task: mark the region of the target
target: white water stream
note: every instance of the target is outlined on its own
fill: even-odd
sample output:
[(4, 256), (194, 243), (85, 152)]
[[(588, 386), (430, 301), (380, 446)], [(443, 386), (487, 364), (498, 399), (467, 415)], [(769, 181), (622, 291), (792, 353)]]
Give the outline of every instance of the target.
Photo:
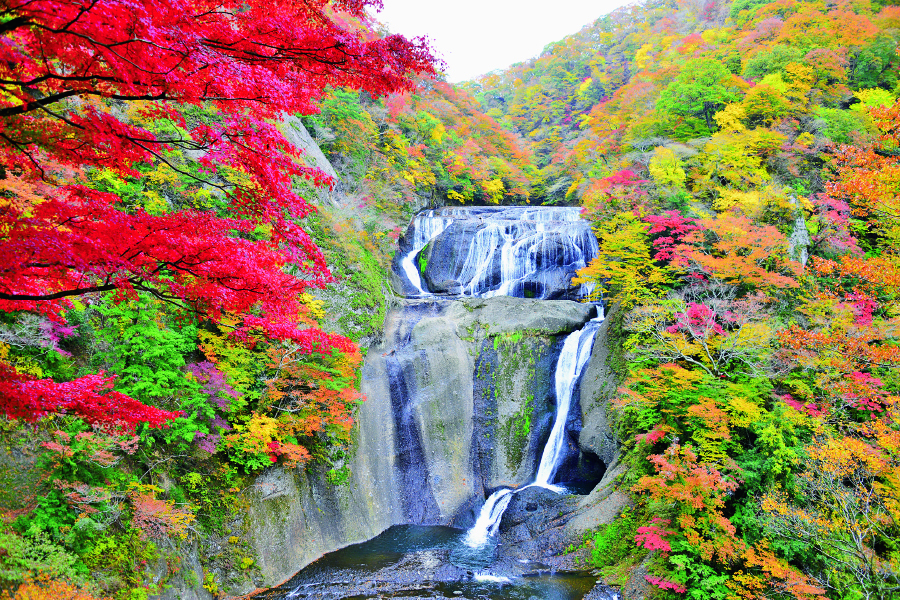
[(565, 444), (565, 427), (575, 387), (586, 364), (590, 357), (596, 332), (603, 319), (603, 314), (589, 322), (581, 330), (571, 333), (566, 339), (556, 365), (555, 382), (557, 405), (553, 428), (543, 451), (537, 475), (532, 483), (517, 489), (504, 488), (493, 493), (486, 501), (474, 525), (467, 533), (465, 540), (466, 544), (473, 548), (485, 545), (491, 536), (496, 535), (503, 515), (515, 493), (530, 487), (542, 487), (560, 494), (564, 489), (551, 483), (564, 456)]
[(418, 291), (420, 295), (429, 295), (423, 288), (418, 268), (413, 261), (420, 251), (433, 239), (442, 233), (453, 220), (453, 217), (443, 216), (440, 211), (430, 210), (416, 216), (411, 227), (413, 232), (412, 249), (401, 261), (401, 267), (408, 280)]
[[(524, 296), (526, 282), (541, 290), (555, 290), (567, 287), (575, 271), (587, 265), (598, 253), (596, 240), (588, 224), (581, 219), (579, 209), (570, 207), (449, 207), (421, 212), (411, 223), (407, 235), (411, 237), (411, 249), (400, 261), (401, 270), (420, 297), (431, 294), (421, 277), (416, 260), (419, 254), (428, 244), (455, 223), (471, 232), (467, 248), (457, 256), (454, 276), (460, 287), (459, 295), (489, 297), (501, 295)], [(582, 288), (580, 293), (583, 297), (590, 291)]]

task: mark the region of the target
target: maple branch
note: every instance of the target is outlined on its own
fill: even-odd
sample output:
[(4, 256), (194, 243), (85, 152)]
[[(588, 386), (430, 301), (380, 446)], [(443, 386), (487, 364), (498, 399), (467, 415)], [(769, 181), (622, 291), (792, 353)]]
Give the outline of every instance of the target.
[(71, 20), (62, 27), (59, 31), (61, 32), (65, 32), (76, 23), (96, 5), (98, 0), (92, 0), (88, 6), (83, 6)]
[(83, 295), (88, 293), (110, 291), (118, 287), (114, 284), (107, 284), (100, 286), (95, 286), (65, 290), (49, 294), (19, 294), (0, 292), (0, 300), (19, 301), (48, 301), (73, 296)]
[(0, 117), (12, 116), (29, 112), (72, 96), (78, 95), (80, 92), (71, 90), (69, 91), (60, 93), (49, 96), (17, 106), (0, 109)]
[(0, 36), (20, 27), (32, 24), (28, 17), (20, 16), (19, 17), (15, 17), (6, 22), (0, 23)]
[(40, 174), (40, 179), (47, 181), (46, 173), (43, 167), (31, 153), (27, 151), (21, 143), (14, 140), (1, 131), (0, 134), (0, 138), (5, 140), (15, 149), (26, 156), (29, 161)]
[(160, 154), (146, 147), (136, 138), (125, 138), (155, 157), (178, 173), (186, 176), (202, 184), (210, 185), (210, 186), (226, 192), (233, 187), (239, 187), (235, 184), (218, 184), (200, 177), (194, 174), (183, 170), (177, 167), (170, 161)]

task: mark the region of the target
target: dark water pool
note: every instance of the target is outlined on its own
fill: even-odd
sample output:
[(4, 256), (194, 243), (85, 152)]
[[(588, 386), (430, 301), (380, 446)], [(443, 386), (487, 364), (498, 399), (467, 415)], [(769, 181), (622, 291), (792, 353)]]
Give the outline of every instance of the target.
[[(262, 600), (295, 600), (303, 599), (336, 600), (359, 600), (373, 598), (450, 598), (480, 600), (582, 600), (596, 583), (596, 577), (586, 572), (553, 572), (544, 565), (499, 558), (496, 546), (490, 545), (476, 549), (469, 548), (463, 541), (466, 531), (449, 527), (404, 525), (393, 527), (371, 540), (329, 553), (300, 571), (285, 583), (253, 597)], [(610, 589), (607, 599), (612, 600), (617, 596)]]

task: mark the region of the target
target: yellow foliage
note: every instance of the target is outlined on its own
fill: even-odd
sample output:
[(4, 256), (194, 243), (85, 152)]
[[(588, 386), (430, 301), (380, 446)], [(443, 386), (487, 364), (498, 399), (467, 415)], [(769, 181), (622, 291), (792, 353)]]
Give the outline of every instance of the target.
[(785, 219), (793, 220), (796, 207), (787, 196), (783, 189), (769, 185), (745, 191), (736, 189), (720, 188), (716, 190), (719, 195), (713, 202), (713, 207), (719, 212), (732, 211), (753, 218), (759, 218), (765, 213), (772, 215), (779, 215)]
[(219, 166), (219, 174), (228, 182), (237, 186), (248, 188), (254, 188), (256, 187), (250, 175), (245, 170), (222, 166)]
[(774, 334), (773, 329), (765, 323), (761, 322), (752, 322), (743, 326), (736, 334), (734, 345), (738, 347), (748, 347), (755, 346), (764, 347), (768, 346), (772, 339)]
[(589, 88), (593, 81), (593, 78), (588, 77), (579, 85), (576, 92), (580, 95), (584, 94), (587, 89)]
[(299, 300), (309, 309), (309, 312), (315, 319), (320, 320), (326, 318), (326, 313), (324, 309), (324, 301), (316, 298), (308, 293), (304, 293), (299, 296)]
[(655, 46), (651, 43), (646, 43), (635, 54), (634, 62), (639, 70), (645, 70), (650, 60), (649, 54)]
[(859, 112), (865, 112), (871, 108), (889, 107), (893, 105), (895, 101), (895, 96), (888, 91), (878, 88), (873, 89), (863, 89), (854, 93), (854, 96), (860, 100), (859, 103), (851, 105), (849, 109)]
[(155, 169), (146, 174), (145, 177), (151, 184), (158, 186), (163, 186), (168, 185), (173, 186), (177, 186), (180, 182), (178, 174), (174, 169), (167, 164), (162, 162), (157, 165)]
[(811, 145), (815, 140), (815, 136), (808, 132), (803, 132), (795, 138), (795, 143), (802, 146), (807, 147)]
[(713, 202), (713, 207), (720, 212), (724, 212), (736, 207), (741, 212), (748, 216), (754, 217), (759, 215), (762, 211), (763, 201), (760, 192), (756, 190), (745, 191), (723, 188), (721, 188), (719, 197)]
[(736, 426), (741, 427), (749, 427), (761, 421), (764, 411), (760, 406), (748, 399), (742, 396), (734, 396), (728, 395), (726, 399), (725, 409), (729, 414), (731, 422)]
[(439, 122), (432, 130), (430, 135), (434, 143), (438, 144), (442, 143), (443, 139), (446, 134), (446, 129), (443, 124)]
[(241, 449), (248, 453), (255, 454), (269, 452), (269, 444), (279, 439), (279, 424), (277, 420), (264, 414), (253, 413), (245, 424), (238, 423), (233, 425), (236, 434), (229, 434), (226, 438), (231, 441), (239, 439)]
[(505, 190), (502, 180), (498, 178), (490, 180), (481, 183), (484, 192), (488, 195), (490, 203), (499, 203), (503, 198)]
[(147, 190), (142, 193), (143, 199), (142, 203), (147, 213), (154, 215), (159, 215), (164, 213), (168, 207), (166, 200), (157, 192), (153, 190)]
[(198, 208), (203, 209), (209, 209), (213, 207), (213, 194), (208, 190), (204, 188), (196, 188), (186, 191), (185, 196), (191, 200), (192, 204)]
[[(215, 363), (219, 370), (225, 374), (230, 385), (243, 394), (255, 380), (255, 374), (259, 367), (260, 359), (258, 354), (250, 349), (242, 342), (228, 335), (224, 332), (216, 332), (200, 329), (198, 333), (199, 341), (198, 347), (210, 362)], [(238, 320), (226, 314), (221, 321), (223, 326), (228, 327), (236, 325)]]
[(577, 191), (579, 187), (583, 182), (583, 177), (577, 177), (572, 183), (567, 190), (565, 196), (567, 199), (572, 198)]
[(740, 104), (735, 103), (728, 105), (723, 109), (714, 115), (714, 119), (721, 130), (728, 132), (743, 132), (746, 128), (743, 122), (746, 118), (746, 113), (744, 109)]
[(10, 356), (10, 346), (0, 341), (0, 362), (6, 362), (14, 366), (17, 371), (22, 374), (31, 375), (41, 378), (45, 375), (39, 363), (34, 359), (30, 357), (14, 356)]
[(679, 159), (671, 149), (659, 146), (655, 150), (648, 167), (652, 178), (658, 185), (666, 188), (683, 189), (686, 177), (685, 171), (681, 166)]
[(465, 203), (472, 200), (471, 195), (465, 195), (454, 190), (447, 190), (447, 198), (452, 201), (461, 203)]
[(435, 175), (424, 161), (410, 160), (405, 165), (406, 168), (400, 174), (401, 178), (416, 186), (424, 186), (433, 185), (436, 181)]
[(787, 84), (787, 88), (785, 91), (785, 97), (799, 107), (806, 107), (808, 100), (808, 95), (816, 79), (812, 67), (797, 63), (789, 63), (783, 69), (784, 74), (783, 78)]
[(707, 29), (701, 32), (701, 38), (708, 44), (714, 44), (720, 41), (728, 38), (730, 34), (730, 30), (725, 28), (710, 28), (712, 29)]
[(650, 243), (646, 232), (647, 226), (639, 217), (630, 212), (622, 212), (599, 224), (597, 230), (600, 243), (600, 254), (586, 267), (578, 271), (572, 283), (576, 285), (587, 285), (593, 287), (590, 297), (594, 299), (603, 297), (604, 293), (615, 296), (625, 309), (646, 299), (655, 298), (664, 294), (671, 280), (669, 267), (660, 267), (650, 258)]
[(733, 133), (719, 132), (713, 135), (698, 158), (699, 165), (691, 174), (697, 190), (712, 190), (718, 187), (717, 182), (723, 180), (735, 188), (745, 190), (755, 187), (769, 180), (770, 176), (763, 163), (763, 158), (778, 149), (786, 139), (785, 135), (763, 128)]

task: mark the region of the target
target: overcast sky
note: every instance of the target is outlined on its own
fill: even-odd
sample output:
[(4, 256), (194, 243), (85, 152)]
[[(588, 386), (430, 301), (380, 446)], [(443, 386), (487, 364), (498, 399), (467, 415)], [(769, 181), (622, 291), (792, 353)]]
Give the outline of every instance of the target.
[(384, 9), (375, 17), (392, 31), (410, 37), (425, 35), (431, 39), (434, 48), (447, 64), (449, 82), (459, 82), (537, 56), (548, 43), (559, 40), (627, 2), (623, 0), (383, 0)]

